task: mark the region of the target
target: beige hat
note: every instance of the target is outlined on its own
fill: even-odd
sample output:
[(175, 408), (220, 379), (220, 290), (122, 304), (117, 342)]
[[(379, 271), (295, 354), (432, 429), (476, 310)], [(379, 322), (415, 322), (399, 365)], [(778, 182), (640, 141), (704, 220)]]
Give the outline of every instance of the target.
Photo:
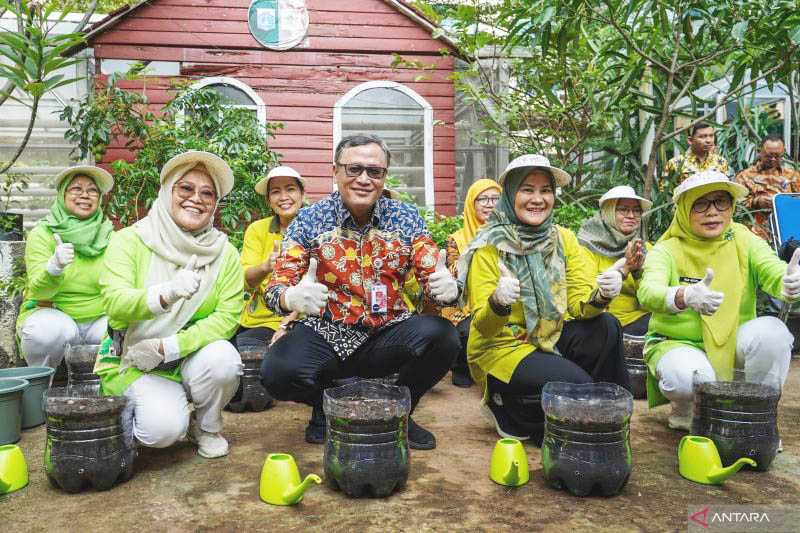
[(652, 202), (642, 197), (638, 196), (633, 188), (624, 184), (623, 186), (617, 186), (612, 188), (601, 197), (599, 201), (599, 205), (601, 208), (606, 201), (617, 199), (631, 199), (638, 200), (642, 209), (646, 211), (652, 206)]
[(234, 176), (231, 168), (222, 158), (210, 152), (191, 150), (175, 156), (168, 161), (163, 167), (161, 171), (160, 178), (162, 185), (177, 167), (193, 163), (196, 164), (202, 164), (208, 171), (217, 186), (219, 198), (226, 196), (232, 189), (234, 185)]
[(266, 196), (270, 180), (277, 177), (292, 177), (298, 180), (298, 181), (305, 190), (305, 181), (297, 171), (291, 167), (287, 166), (279, 166), (274, 168), (263, 178), (257, 182), (254, 188), (257, 193)]
[(674, 189), (673, 196), (673, 200), (676, 204), (679, 197), (684, 193), (690, 190), (701, 187), (706, 188), (708, 192), (719, 190), (727, 191), (738, 201), (746, 197), (748, 193), (748, 189), (742, 185), (730, 180), (726, 175), (717, 170), (712, 169), (696, 173), (692, 175), (682, 182)]
[(498, 181), (502, 187), (508, 173), (514, 170), (522, 168), (529, 168), (530, 170), (539, 169), (549, 170), (554, 176), (557, 186), (562, 187), (569, 185), (571, 181), (571, 177), (568, 173), (561, 169), (551, 165), (548, 158), (542, 155), (536, 154), (528, 154), (516, 158), (510, 162), (504, 171), (499, 177)]
[(84, 175), (93, 179), (100, 190), (102, 194), (106, 194), (112, 189), (114, 182), (112, 175), (100, 167), (88, 165), (70, 167), (64, 170), (55, 177), (55, 188), (58, 189), (63, 181), (76, 175)]

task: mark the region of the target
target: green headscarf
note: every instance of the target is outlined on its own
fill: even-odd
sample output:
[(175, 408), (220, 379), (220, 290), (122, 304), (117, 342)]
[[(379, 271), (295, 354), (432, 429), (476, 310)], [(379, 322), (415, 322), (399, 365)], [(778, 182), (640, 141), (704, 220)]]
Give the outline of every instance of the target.
[[(97, 210), (89, 217), (82, 220), (69, 213), (65, 207), (64, 198), (66, 189), (74, 179), (74, 175), (62, 181), (58, 188), (56, 200), (51, 207), (50, 212), (40, 223), (49, 229), (53, 234), (58, 234), (64, 243), (71, 243), (78, 254), (88, 257), (95, 257), (102, 254), (107, 246), (113, 230), (113, 224), (104, 216), (99, 199)], [(95, 184), (100, 188), (95, 180)]]
[[(507, 174), (500, 200), (486, 224), (474, 238), (467, 251), (461, 256), (458, 270), (462, 283), (466, 280), (468, 268), (474, 251), (488, 244), (492, 244), (498, 249), (501, 259), (520, 281), (521, 296), (524, 312), (528, 342), (546, 352), (553, 352), (562, 330), (563, 318), (567, 310), (566, 277), (566, 263), (557, 228), (552, 222), (552, 213), (541, 225), (533, 226), (520, 222), (514, 210), (514, 199), (524, 179), (530, 172), (530, 168), (522, 168)], [(551, 176), (551, 184), (555, 192), (555, 183)]]
[(685, 191), (678, 199), (673, 220), (658, 242), (667, 248), (674, 259), (681, 277), (701, 279), (705, 276), (707, 267), (713, 269), (714, 276), (710, 289), (724, 293), (724, 300), (717, 312), (709, 316), (701, 315), (704, 347), (708, 358), (719, 379), (729, 379), (735, 364), (736, 334), (738, 329), (740, 305), (746, 282), (744, 277), (748, 260), (747, 239), (736, 237), (742, 233), (750, 233), (745, 227), (735, 223), (729, 224), (717, 238), (700, 238), (691, 231), (690, 215), (693, 204), (701, 197), (713, 191), (721, 190), (729, 192), (724, 183), (713, 183)]

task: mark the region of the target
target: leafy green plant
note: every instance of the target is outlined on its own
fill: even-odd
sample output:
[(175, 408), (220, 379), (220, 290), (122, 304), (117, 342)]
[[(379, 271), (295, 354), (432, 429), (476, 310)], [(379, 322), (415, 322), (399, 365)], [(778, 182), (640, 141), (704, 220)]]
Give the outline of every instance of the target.
[(584, 221), (592, 216), (597, 212), (597, 208), (590, 208), (571, 203), (562, 203), (553, 210), (553, 221), (560, 226), (565, 227), (575, 232), (579, 230)]
[(4, 298), (13, 299), (22, 296), (26, 286), (27, 278), (25, 266), (23, 258), (18, 258), (12, 267), (11, 276), (6, 278), (0, 277), (0, 295)]
[(463, 227), (463, 217), (459, 215), (450, 217), (438, 214), (433, 210), (419, 206), (419, 210), (434, 241), (440, 248), (444, 249), (448, 236)]

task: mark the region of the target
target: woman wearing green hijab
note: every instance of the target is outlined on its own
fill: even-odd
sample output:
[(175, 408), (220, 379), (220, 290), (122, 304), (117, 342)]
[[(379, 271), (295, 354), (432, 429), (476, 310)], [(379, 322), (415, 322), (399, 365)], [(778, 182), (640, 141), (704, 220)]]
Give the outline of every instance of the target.
[(538, 445), (543, 435), (543, 415), (540, 398), (542, 386), (551, 381), (582, 383), (606, 380), (629, 388), (628, 376), (623, 363), (620, 324), (611, 314), (602, 312), (622, 288), (622, 274), (613, 267), (597, 276), (584, 248), (580, 246), (574, 233), (553, 223), (552, 216), (557, 186), (569, 184), (570, 176), (562, 170), (551, 166), (546, 156), (526, 155), (513, 160), (499, 179), (503, 191), (494, 212), (460, 259), (458, 271), (466, 281), (465, 285), (472, 316), (468, 345), (470, 372), (484, 392), (482, 412), (494, 424), (500, 436), (531, 440)]
[(782, 386), (788, 372), (793, 338), (784, 324), (775, 317), (756, 317), (756, 293), (758, 288), (772, 296), (786, 301), (800, 298), (800, 254), (795, 254), (788, 268), (768, 245), (742, 225), (732, 222), (735, 201), (743, 198), (748, 190), (717, 171), (713, 170), (692, 175), (674, 190), (675, 213), (670, 226), (647, 257), (638, 295), (641, 304), (652, 311), (645, 348), (645, 358), (648, 365), (648, 399), (651, 407), (671, 401), (673, 410), (669, 420), (670, 428), (688, 430), (691, 425), (694, 375), (700, 380), (731, 379), (734, 368), (744, 369), (748, 380)]
[(61, 172), (55, 179), (57, 196), (49, 214), (36, 225), (27, 236), (25, 259), (27, 282), (22, 308), (16, 325), (21, 351), (29, 366), (47, 366), (56, 368), (62, 361), (66, 344), (98, 344), (106, 331), (107, 323), (100, 297), (99, 277), (102, 269), (102, 258), (113, 230), (112, 224), (104, 215), (100, 206), (101, 197), (113, 187), (113, 177), (103, 169), (92, 166), (76, 166)]

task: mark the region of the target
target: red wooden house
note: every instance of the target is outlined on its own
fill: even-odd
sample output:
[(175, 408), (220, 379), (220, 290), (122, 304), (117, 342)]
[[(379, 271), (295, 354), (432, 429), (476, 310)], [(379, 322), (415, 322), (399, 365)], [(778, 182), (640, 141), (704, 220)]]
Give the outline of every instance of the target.
[[(93, 52), (97, 77), (126, 69), (134, 61), (144, 61), (164, 83), (149, 77), (144, 91), (155, 108), (170, 100), (170, 79), (180, 77), (195, 80), (196, 86), (209, 86), (228, 95), (236, 104), (252, 108), (260, 120), (285, 124), (269, 146), (282, 155), (282, 163), (292, 166), (308, 178), (310, 195), (317, 198), (333, 190), (331, 167), (334, 146), (342, 136), (354, 133), (374, 133), (385, 139), (392, 150), (392, 174), (400, 177), (419, 204), (432, 205), (442, 214), (456, 213), (456, 188), (455, 91), (450, 76), (454, 68), (453, 48), (447, 39), (431, 37), (436, 26), (400, 0), (147, 0), (111, 14), (92, 27), (87, 38)], [(103, 161), (134, 157), (122, 147), (109, 147)], [(398, 54), (408, 61), (393, 67)], [(444, 48), (452, 55), (441, 55)]]

